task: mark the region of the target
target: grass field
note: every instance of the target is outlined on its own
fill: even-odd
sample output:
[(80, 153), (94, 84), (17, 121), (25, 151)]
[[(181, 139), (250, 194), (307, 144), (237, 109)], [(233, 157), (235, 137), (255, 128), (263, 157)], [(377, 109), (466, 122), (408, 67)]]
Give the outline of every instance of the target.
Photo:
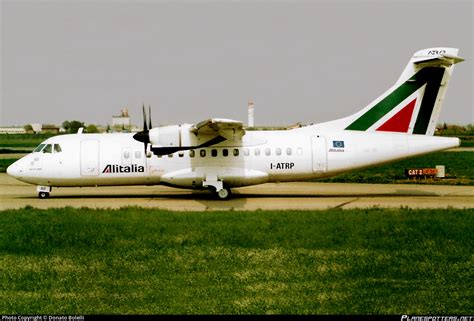
[[(372, 183), (414, 183), (443, 184), (466, 185), (474, 185), (474, 152), (439, 152), (430, 154), (379, 166), (363, 170), (358, 170), (319, 181), (332, 182)], [(451, 179), (435, 180), (409, 180), (404, 176), (405, 168), (423, 168), (430, 167), (434, 168), (437, 165), (446, 165), (446, 176)]]
[(461, 140), (461, 147), (474, 147), (474, 136), (468, 136), (464, 137), (459, 137)]
[(178, 213), (150, 209), (132, 208), (113, 210), (71, 209), (42, 210), (28, 208), (21, 210), (8, 210), (0, 213), (0, 314), (100, 314), (221, 313), (253, 314), (276, 313), (299, 314), (471, 314), (474, 300), (473, 228), (474, 224), (473, 210), (432, 210), (388, 209), (264, 212), (190, 212)]
[(22, 147), (27, 147), (31, 148), (35, 147), (48, 138), (56, 135), (54, 134), (0, 134), (0, 148), (17, 147), (15, 148)]
[(4, 159), (0, 159), (0, 173), (5, 173), (8, 166), (15, 162), (18, 159), (11, 158), (8, 158)]

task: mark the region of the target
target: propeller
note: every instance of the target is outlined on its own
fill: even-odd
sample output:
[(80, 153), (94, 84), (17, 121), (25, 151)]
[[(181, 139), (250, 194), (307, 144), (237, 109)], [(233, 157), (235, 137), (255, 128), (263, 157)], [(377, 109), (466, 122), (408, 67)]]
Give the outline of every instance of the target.
[(150, 129), (154, 128), (152, 127), (151, 112), (151, 105), (149, 105), (149, 124), (148, 128)]
[(147, 124), (145, 108), (144, 103), (142, 107), (143, 111), (143, 131), (137, 133), (132, 137), (136, 140), (144, 143), (144, 148), (145, 154), (146, 156), (148, 144), (150, 143), (149, 131), (152, 127), (151, 116), (151, 106), (149, 106), (149, 126), (147, 126)]

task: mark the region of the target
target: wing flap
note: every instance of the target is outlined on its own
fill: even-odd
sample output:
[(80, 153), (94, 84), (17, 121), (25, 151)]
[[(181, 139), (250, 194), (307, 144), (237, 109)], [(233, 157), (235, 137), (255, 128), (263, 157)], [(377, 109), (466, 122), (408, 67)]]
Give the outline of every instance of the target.
[(191, 132), (197, 135), (219, 135), (227, 139), (232, 140), (241, 139), (244, 134), (245, 136), (245, 131), (243, 127), (243, 122), (239, 121), (227, 119), (213, 118), (201, 122), (196, 124), (191, 128)]

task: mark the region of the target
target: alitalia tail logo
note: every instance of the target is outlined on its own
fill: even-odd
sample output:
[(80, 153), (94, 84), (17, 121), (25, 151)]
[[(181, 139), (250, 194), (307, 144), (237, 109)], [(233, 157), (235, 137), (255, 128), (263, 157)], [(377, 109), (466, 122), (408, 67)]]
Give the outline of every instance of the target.
[(425, 86), (424, 95), (420, 96), (421, 101), (418, 113), (415, 115), (414, 111), (417, 101), (416, 97), (411, 100), (389, 119), (373, 130), (380, 131), (407, 132), (412, 118), (417, 117), (414, 121), (413, 134), (426, 134), (436, 101), (445, 69), (441, 67), (425, 67), (386, 96), (345, 128), (347, 130), (353, 130), (364, 131), (368, 130), (381, 119), (393, 110), (413, 94)]
[(136, 164), (130, 165), (116, 165), (108, 164), (101, 173), (130, 173), (145, 172), (145, 170), (144, 166), (140, 166)]

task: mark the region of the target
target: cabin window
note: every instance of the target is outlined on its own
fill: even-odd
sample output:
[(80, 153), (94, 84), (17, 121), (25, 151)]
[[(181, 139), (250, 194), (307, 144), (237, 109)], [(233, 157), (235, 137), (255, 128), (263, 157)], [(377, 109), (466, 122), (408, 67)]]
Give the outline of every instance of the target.
[(301, 147), (297, 148), (297, 152), (296, 150), (297, 155), (301, 156), (302, 154), (303, 156), (303, 151)]
[(286, 154), (288, 155), (292, 155), (292, 150), (289, 146), (287, 149), (286, 147)]
[(173, 154), (168, 154), (168, 157), (171, 158), (173, 157)]
[(271, 154), (271, 149), (270, 148), (266, 148), (265, 150), (265, 154), (266, 156), (270, 156)]
[(184, 153), (183, 152), (179, 152), (178, 155), (179, 157), (183, 157), (184, 155)]
[(244, 154), (245, 156), (249, 156), (250, 152), (248, 148), (245, 148), (244, 150)]
[(141, 157), (141, 152), (139, 151), (135, 151), (135, 157), (136, 159), (140, 159)]
[(217, 149), (212, 149), (211, 152), (211, 156), (213, 157), (217, 157)]
[(226, 157), (228, 156), (228, 149), (223, 149), (222, 152), (223, 156)]
[(277, 147), (275, 151), (276, 155), (280, 156), (281, 154), (281, 148), (278, 147), (278, 149)]
[(261, 155), (260, 154), (260, 149), (258, 148), (257, 147), (254, 151), (254, 155), (257, 156)]
[(124, 151), (123, 155), (125, 159), (129, 159), (130, 157), (130, 152), (128, 151)]
[(196, 156), (195, 155), (195, 150), (190, 150), (189, 152), (189, 156), (192, 157)]
[(60, 145), (58, 144), (54, 144), (54, 148), (53, 148), (55, 153), (58, 153), (62, 151)]
[(52, 146), (51, 144), (47, 144), (45, 148), (43, 149), (43, 153), (52, 153)]
[(235, 156), (239, 156), (239, 149), (233, 149), (233, 155)]
[(202, 149), (201, 151), (200, 149), (200, 155), (201, 157), (205, 157), (206, 155), (206, 150)]
[(45, 144), (41, 144), (32, 152), (39, 152), (44, 148)]

